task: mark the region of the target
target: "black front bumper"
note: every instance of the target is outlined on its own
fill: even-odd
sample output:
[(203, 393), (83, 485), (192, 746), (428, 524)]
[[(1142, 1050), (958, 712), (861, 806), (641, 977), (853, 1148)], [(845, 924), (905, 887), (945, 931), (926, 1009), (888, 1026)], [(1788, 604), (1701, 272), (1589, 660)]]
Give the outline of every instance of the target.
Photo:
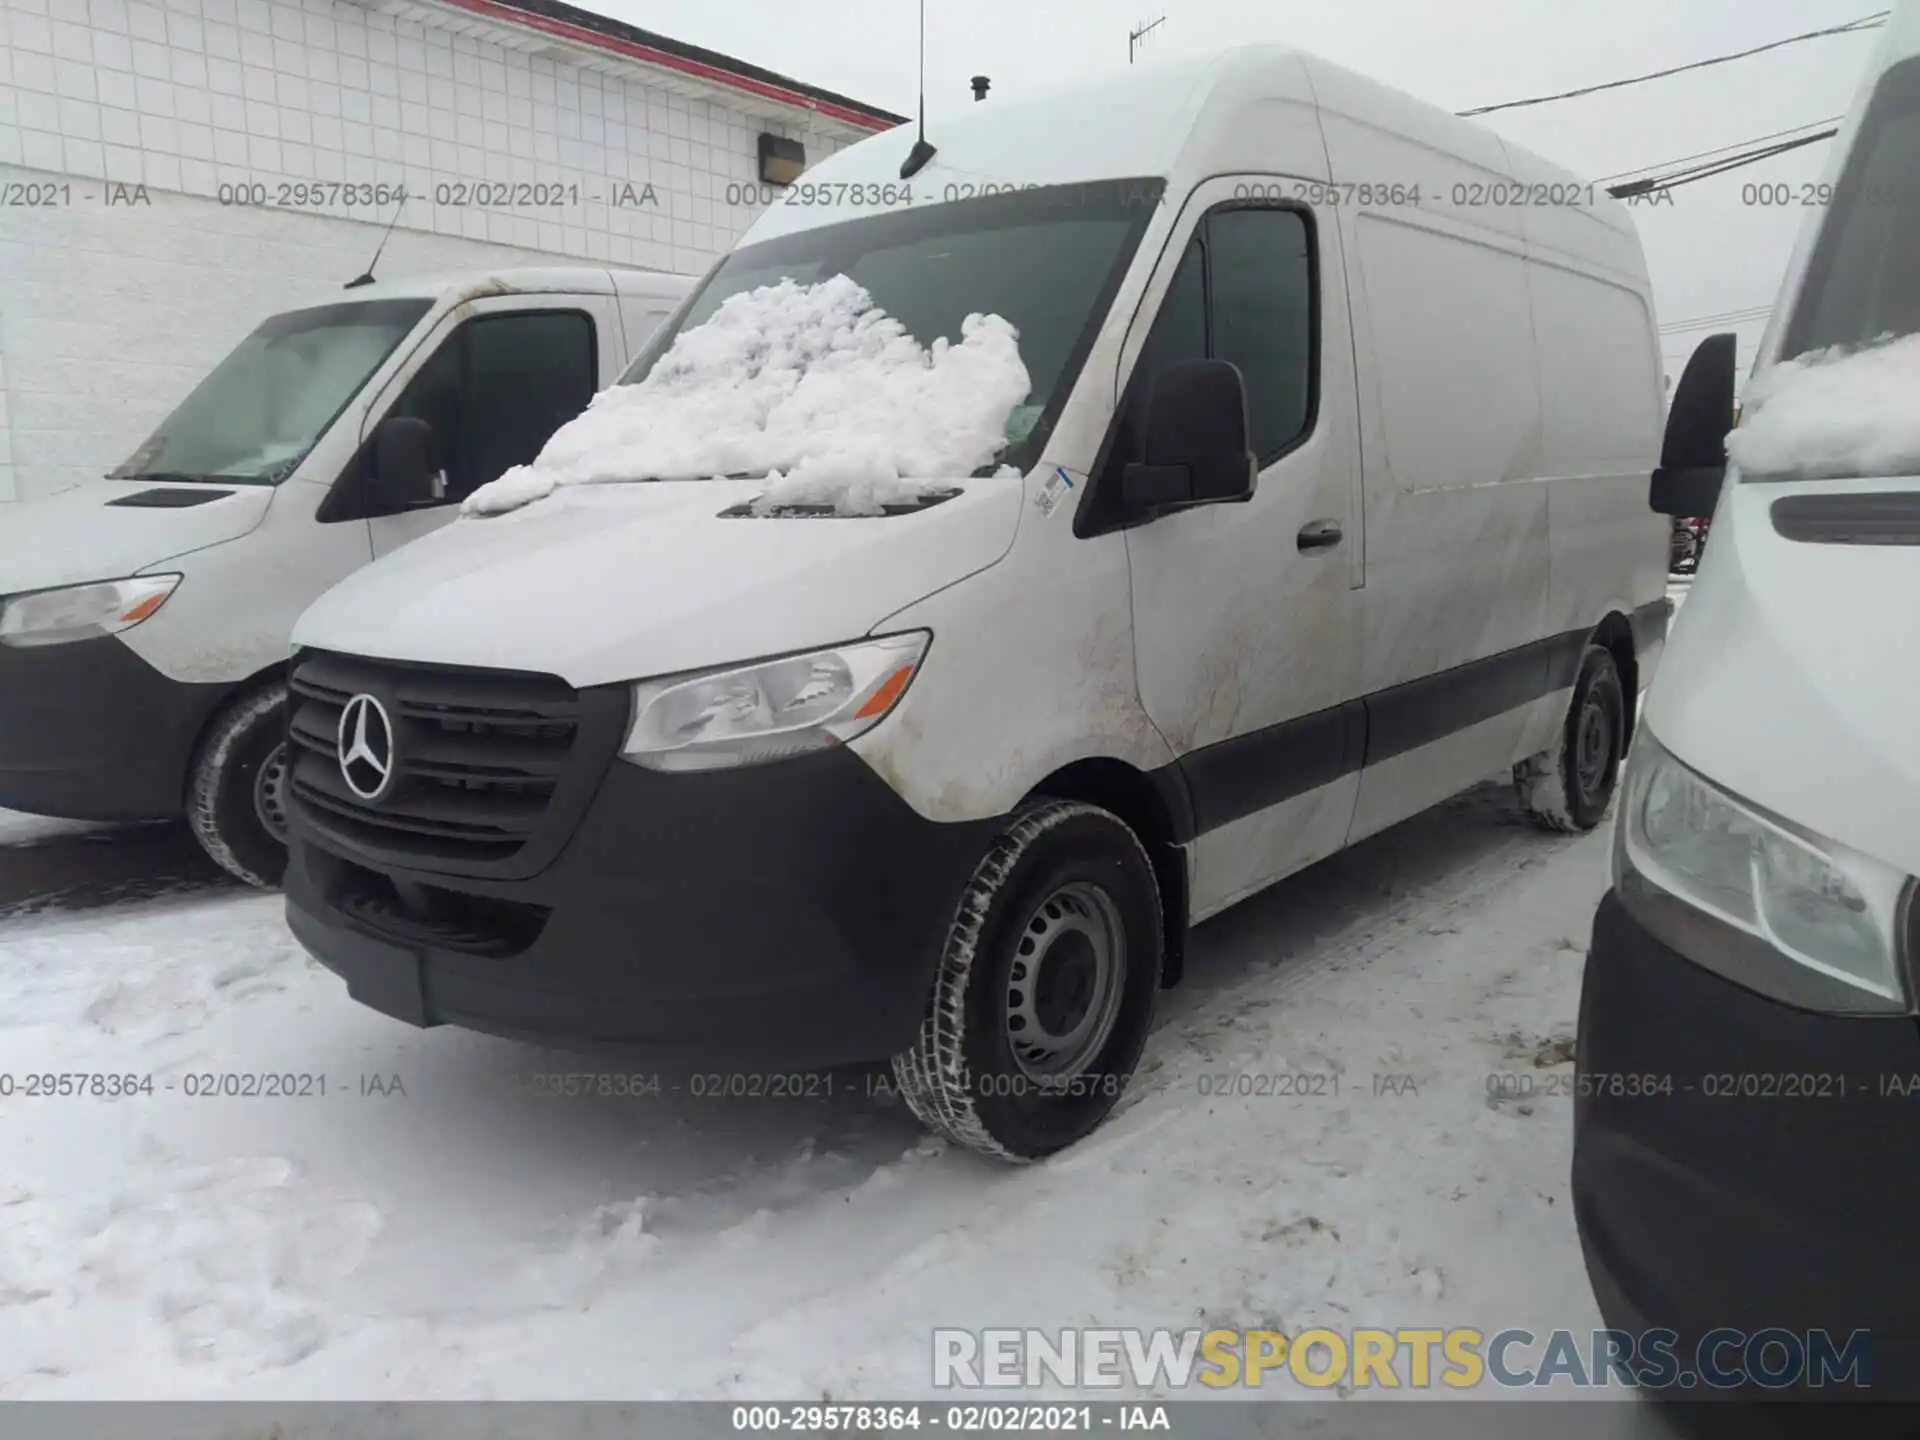
[[(919, 816), (859, 757), (838, 749), (744, 770), (666, 775), (613, 759), (557, 857), (529, 879), (484, 879), (367, 861), (295, 810), (286, 892), (288, 921), (300, 941), (365, 1004), (415, 1025), (451, 1024), (571, 1048), (632, 1048), (664, 1063), (798, 1068), (880, 1059), (906, 1048), (915, 1036), (954, 907), (996, 823), (935, 823)], [(417, 918), (436, 913), (439, 932)]]
[[(1841, 1347), (1855, 1331), (1868, 1331), (1869, 1389), (1828, 1385), (1824, 1399), (1920, 1399), (1920, 1027), (1913, 1018), (1830, 1017), (1781, 1005), (1693, 964), (1645, 931), (1610, 891), (1596, 916), (1580, 1008), (1573, 1186), (1576, 1219), (1595, 1296), (1610, 1326), (1639, 1335), (1652, 1328), (1673, 1330), (1683, 1369), (1713, 1331), (1825, 1331)], [(1684, 1392), (1690, 1399), (1710, 1393), (1705, 1379)], [(1732, 1347), (1718, 1356), (1729, 1367), (1740, 1353)]]
[(196, 742), (208, 719), (234, 688), (228, 684), (185, 684), (162, 675), (116, 637), (30, 648), (0, 647), (0, 808), (80, 820), (140, 820), (176, 818), (183, 813), (186, 774)]

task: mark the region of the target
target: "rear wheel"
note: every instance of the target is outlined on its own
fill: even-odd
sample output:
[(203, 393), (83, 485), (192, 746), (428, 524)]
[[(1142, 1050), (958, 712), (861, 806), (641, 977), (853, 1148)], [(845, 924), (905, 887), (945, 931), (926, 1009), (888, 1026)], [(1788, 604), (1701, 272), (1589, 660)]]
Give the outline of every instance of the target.
[(1518, 802), (1529, 817), (1544, 828), (1568, 834), (1592, 830), (1605, 815), (1614, 794), (1625, 743), (1625, 697), (1616, 661), (1606, 648), (1590, 644), (1585, 652), (1562, 733), (1556, 746), (1515, 766), (1513, 775)]
[(1160, 980), (1163, 947), (1159, 896), (1150, 860), (1130, 828), (1106, 810), (1077, 802), (1044, 801), (1016, 815), (980, 862), (956, 912), (918, 1040), (893, 1060), (894, 1075), (909, 1106), (924, 1124), (971, 1148), (1010, 1161), (1032, 1161), (1064, 1148), (1097, 1128), (1125, 1090), (1145, 1043)]
[(187, 815), (197, 840), (213, 860), (237, 878), (263, 889), (280, 885), (286, 864), (286, 792), (288, 767), (285, 740), (287, 689), (277, 680), (236, 700), (211, 723), (196, 752), (188, 781)]

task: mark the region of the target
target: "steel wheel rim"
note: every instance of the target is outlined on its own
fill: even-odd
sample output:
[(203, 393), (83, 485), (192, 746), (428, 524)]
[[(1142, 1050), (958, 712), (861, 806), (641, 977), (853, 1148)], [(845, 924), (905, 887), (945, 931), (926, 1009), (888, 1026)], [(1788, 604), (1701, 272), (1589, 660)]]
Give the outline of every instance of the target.
[(1125, 933), (1118, 905), (1104, 887), (1076, 880), (1058, 888), (1032, 910), (1018, 938), (1006, 990), (1006, 1034), (1015, 1062), (1024, 1076), (1038, 1081), (1063, 1082), (1079, 1076), (1097, 1061), (1112, 1033), (1124, 998), (1127, 958)]
[(284, 842), (287, 831), (286, 808), (285, 804), (288, 772), (287, 747), (283, 742), (275, 748), (259, 768), (254, 779), (253, 796), (256, 813), (262, 825), (273, 838)]
[(1589, 697), (1583, 707), (1576, 735), (1576, 774), (1583, 794), (1591, 799), (1597, 795), (1604, 780), (1611, 749), (1608, 716), (1596, 698)]

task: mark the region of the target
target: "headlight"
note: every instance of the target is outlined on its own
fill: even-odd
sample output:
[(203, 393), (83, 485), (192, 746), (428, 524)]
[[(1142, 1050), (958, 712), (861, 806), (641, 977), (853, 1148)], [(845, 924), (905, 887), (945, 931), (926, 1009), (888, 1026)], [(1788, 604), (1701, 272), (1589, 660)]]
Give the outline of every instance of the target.
[(880, 722), (896, 705), (917, 671), (932, 637), (926, 632), (912, 632), (690, 677), (642, 682), (635, 687), (634, 721), (622, 750), (623, 757), (653, 769), (671, 771), (705, 770), (759, 764), (822, 749), (850, 740)]
[(0, 601), (0, 643), (19, 648), (51, 645), (115, 634), (140, 623), (160, 609), (182, 578), (178, 573), (110, 581), (16, 595)]
[[(1734, 798), (1676, 760), (1643, 728), (1637, 736), (1616, 836), (1615, 883), (1623, 902), (1672, 948), (1746, 986), (1811, 1009), (1900, 1013), (1909, 1003), (1901, 953), (1901, 916), (1908, 877), (1868, 856), (1799, 828)], [(1702, 918), (1718, 922), (1717, 935), (1701, 930)], [(1693, 913), (1675, 912), (1674, 901)]]

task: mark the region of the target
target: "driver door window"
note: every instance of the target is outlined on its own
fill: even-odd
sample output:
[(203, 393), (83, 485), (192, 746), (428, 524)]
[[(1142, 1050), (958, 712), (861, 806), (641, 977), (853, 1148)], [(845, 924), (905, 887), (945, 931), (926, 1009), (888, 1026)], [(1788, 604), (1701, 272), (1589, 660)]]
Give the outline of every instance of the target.
[(1089, 515), (1094, 531), (1112, 522), (1118, 512), (1118, 475), (1127, 463), (1141, 458), (1145, 404), (1154, 376), (1176, 361), (1210, 358), (1230, 361), (1240, 369), (1246, 390), (1251, 444), (1263, 470), (1306, 439), (1313, 426), (1317, 323), (1312, 235), (1307, 218), (1296, 209), (1234, 205), (1214, 209), (1202, 218), (1191, 237), (1134, 364), (1113, 445)]
[(514, 466), (531, 462), (556, 430), (582, 412), (596, 391), (596, 341), (592, 319), (577, 311), (538, 311), (484, 316), (465, 322), (422, 367), (389, 413), (426, 420), (432, 426), (447, 482), (446, 501), (455, 503)]

